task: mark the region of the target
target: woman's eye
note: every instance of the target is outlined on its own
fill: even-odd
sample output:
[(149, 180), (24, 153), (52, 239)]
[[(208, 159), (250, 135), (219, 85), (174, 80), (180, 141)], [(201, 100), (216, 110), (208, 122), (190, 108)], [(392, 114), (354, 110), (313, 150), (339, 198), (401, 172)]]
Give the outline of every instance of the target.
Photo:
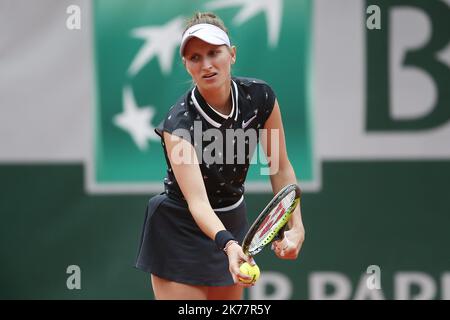
[(192, 56), (190, 59), (192, 62), (198, 62), (199, 60), (199, 56), (197, 55)]
[(213, 57), (220, 53), (220, 50), (212, 50), (214, 51), (210, 51), (209, 56)]

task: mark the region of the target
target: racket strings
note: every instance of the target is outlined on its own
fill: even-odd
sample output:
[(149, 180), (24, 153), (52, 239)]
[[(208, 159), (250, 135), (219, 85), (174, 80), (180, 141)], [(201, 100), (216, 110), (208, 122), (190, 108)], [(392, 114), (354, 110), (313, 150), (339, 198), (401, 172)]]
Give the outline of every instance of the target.
[(297, 203), (295, 190), (287, 194), (281, 201), (278, 205), (274, 207), (263, 222), (259, 227), (249, 246), (249, 253), (254, 255), (261, 251), (263, 247), (270, 243), (275, 237), (278, 233), (281, 228), (286, 224), (290, 217), (292, 211), (295, 207)]

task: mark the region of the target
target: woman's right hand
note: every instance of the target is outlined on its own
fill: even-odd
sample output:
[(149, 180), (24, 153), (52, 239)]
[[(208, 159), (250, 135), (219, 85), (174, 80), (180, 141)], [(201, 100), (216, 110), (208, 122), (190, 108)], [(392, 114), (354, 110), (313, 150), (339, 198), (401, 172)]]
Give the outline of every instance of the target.
[(254, 283), (246, 283), (239, 281), (239, 278), (246, 280), (251, 280), (252, 277), (242, 273), (240, 270), (240, 265), (245, 262), (248, 262), (251, 266), (255, 265), (253, 258), (246, 255), (244, 253), (241, 246), (236, 242), (230, 245), (229, 245), (225, 253), (227, 254), (229, 262), (229, 270), (233, 278), (234, 282), (239, 285), (246, 287), (250, 287), (254, 285)]

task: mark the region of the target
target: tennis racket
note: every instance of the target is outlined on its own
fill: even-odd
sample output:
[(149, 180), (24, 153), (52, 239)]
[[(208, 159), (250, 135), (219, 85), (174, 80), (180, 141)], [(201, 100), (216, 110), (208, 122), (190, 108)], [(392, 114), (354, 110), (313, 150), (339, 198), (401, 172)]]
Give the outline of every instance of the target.
[(253, 256), (260, 252), (262, 249), (273, 241), (282, 238), (286, 225), (295, 209), (300, 202), (301, 190), (296, 184), (289, 184), (279, 191), (260, 214), (248, 231), (244, 239), (242, 247), (243, 251), (246, 255)]

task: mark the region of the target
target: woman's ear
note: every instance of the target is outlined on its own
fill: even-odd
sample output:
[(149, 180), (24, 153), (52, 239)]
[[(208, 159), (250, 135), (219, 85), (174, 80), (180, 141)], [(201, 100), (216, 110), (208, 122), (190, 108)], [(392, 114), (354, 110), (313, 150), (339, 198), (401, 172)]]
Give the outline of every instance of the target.
[(235, 64), (236, 60), (236, 46), (232, 46), (230, 49), (230, 53), (232, 60), (231, 59), (231, 64)]

